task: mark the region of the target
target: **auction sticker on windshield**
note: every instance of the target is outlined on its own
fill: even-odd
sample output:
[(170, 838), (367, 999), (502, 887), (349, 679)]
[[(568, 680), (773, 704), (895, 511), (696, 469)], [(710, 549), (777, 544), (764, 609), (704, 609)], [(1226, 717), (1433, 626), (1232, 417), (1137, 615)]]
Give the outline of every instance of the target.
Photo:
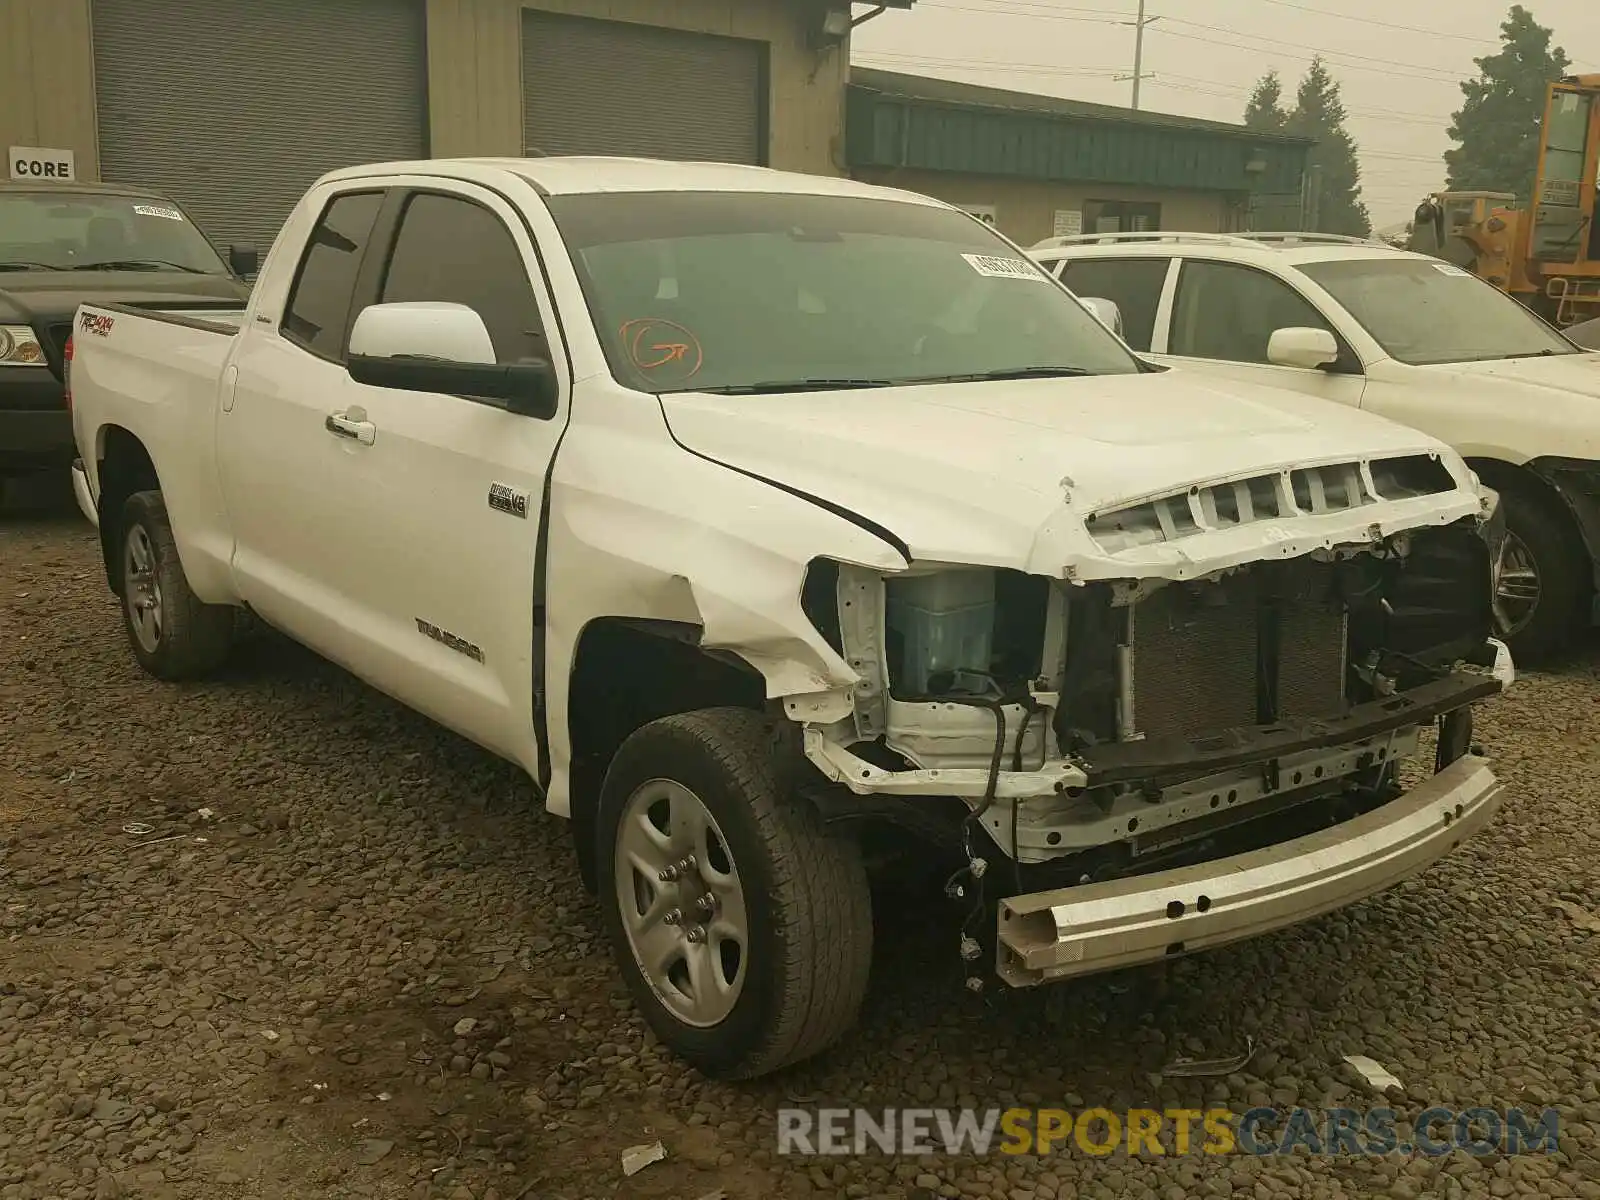
[(1025, 260), (1005, 257), (970, 254), (961, 255), (977, 273), (988, 277), (1043, 281), (1048, 277)]
[(151, 205), (134, 205), (133, 210), (135, 214), (143, 216), (158, 217), (174, 220), (183, 221), (183, 216), (179, 211), (171, 207)]
[(1458, 266), (1448, 263), (1435, 263), (1433, 265), (1435, 270), (1442, 274), (1457, 277), (1462, 277), (1469, 276), (1470, 272)]

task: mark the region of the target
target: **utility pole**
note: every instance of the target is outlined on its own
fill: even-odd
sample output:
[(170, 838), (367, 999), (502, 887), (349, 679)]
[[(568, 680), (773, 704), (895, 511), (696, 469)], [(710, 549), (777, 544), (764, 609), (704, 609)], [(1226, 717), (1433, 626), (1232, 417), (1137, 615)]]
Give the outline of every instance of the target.
[(1134, 59), (1132, 75), (1116, 75), (1116, 81), (1132, 81), (1131, 108), (1138, 111), (1140, 105), (1140, 93), (1142, 79), (1154, 77), (1142, 70), (1144, 32), (1146, 27), (1160, 19), (1160, 15), (1146, 17), (1146, 0), (1139, 0), (1136, 19), (1131, 22), (1119, 22), (1125, 25), (1132, 25), (1135, 29)]

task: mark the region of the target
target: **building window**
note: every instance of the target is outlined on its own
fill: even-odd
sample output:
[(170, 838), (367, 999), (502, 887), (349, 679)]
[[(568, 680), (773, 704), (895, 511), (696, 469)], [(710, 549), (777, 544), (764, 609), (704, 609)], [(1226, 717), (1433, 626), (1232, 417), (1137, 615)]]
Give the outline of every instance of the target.
[(1084, 232), (1094, 233), (1146, 232), (1160, 230), (1160, 203), (1090, 200), (1084, 204)]

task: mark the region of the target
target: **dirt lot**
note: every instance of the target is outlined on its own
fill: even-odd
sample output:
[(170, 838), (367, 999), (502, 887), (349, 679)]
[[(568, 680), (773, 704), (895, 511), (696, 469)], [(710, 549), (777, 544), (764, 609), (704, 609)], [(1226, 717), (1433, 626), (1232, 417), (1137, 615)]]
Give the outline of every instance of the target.
[[(1491, 832), (1417, 882), (1303, 929), (1152, 970), (1028, 994), (964, 994), (949, 928), (906, 911), (889, 916), (863, 1029), (827, 1060), (753, 1087), (708, 1085), (654, 1047), (617, 986), (592, 904), (576, 882), (563, 824), (545, 817), (517, 773), (289, 645), (264, 639), (219, 683), (168, 688), (141, 676), (127, 651), (89, 527), (60, 509), (0, 513), (0, 1200), (66, 1197), (490, 1197), (781, 1200), (791, 1197), (1066, 1197), (1600, 1195), (1600, 933), (1587, 914), (1600, 913), (1600, 653), (1561, 675), (1529, 677), (1489, 715), (1480, 732), (1514, 794)], [(1371, 1104), (1340, 1061), (1347, 1052), (1372, 1055), (1402, 1078), (1410, 1116), (1428, 1105), (1560, 1106), (1563, 1153), (1507, 1159), (1086, 1159), (803, 1162), (775, 1155), (774, 1108), (783, 1103), (1173, 1106)], [(1250, 1036), (1261, 1047), (1245, 1073), (1202, 1081), (1160, 1077), (1170, 1058), (1232, 1054)], [(619, 1152), (660, 1138), (670, 1157), (624, 1180)]]

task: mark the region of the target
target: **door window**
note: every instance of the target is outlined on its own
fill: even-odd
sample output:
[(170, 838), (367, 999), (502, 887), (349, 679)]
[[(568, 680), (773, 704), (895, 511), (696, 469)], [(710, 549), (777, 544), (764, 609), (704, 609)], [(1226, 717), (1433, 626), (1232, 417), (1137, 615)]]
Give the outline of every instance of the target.
[(1262, 364), (1268, 363), (1267, 348), (1273, 331), (1288, 327), (1312, 327), (1338, 335), (1311, 304), (1286, 282), (1255, 268), (1228, 263), (1191, 259), (1184, 263), (1179, 278), (1168, 350), (1173, 355)]
[(1121, 311), (1124, 325), (1124, 338), (1133, 349), (1148, 352), (1151, 347), (1157, 312), (1171, 260), (1167, 257), (1141, 258), (1095, 258), (1063, 261), (1060, 278), (1073, 293), (1081, 298), (1097, 297), (1113, 301)]
[(1159, 203), (1112, 200), (1088, 200), (1083, 207), (1085, 230), (1092, 233), (1147, 232), (1160, 230), (1161, 207)]
[(550, 358), (538, 307), (520, 249), (501, 219), (482, 205), (464, 198), (433, 193), (417, 193), (407, 202), (383, 281), (381, 302), (445, 301), (469, 306), (485, 320), (499, 363), (512, 364)]
[(285, 336), (313, 353), (337, 361), (341, 361), (358, 270), (382, 202), (381, 191), (342, 194), (331, 199), (314, 228), (301, 261), (281, 327)]

